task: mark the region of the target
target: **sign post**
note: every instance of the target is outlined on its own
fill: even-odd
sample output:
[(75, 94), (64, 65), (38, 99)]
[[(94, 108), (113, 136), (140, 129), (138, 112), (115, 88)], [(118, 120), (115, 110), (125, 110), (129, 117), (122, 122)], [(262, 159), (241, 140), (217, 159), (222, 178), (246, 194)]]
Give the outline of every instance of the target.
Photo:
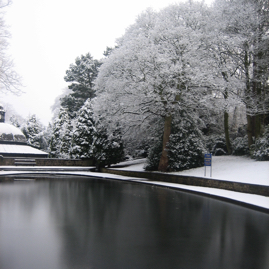
[(204, 165), (205, 167), (204, 176), (206, 176), (206, 167), (209, 166), (210, 166), (210, 177), (212, 177), (212, 154), (208, 153), (204, 155)]

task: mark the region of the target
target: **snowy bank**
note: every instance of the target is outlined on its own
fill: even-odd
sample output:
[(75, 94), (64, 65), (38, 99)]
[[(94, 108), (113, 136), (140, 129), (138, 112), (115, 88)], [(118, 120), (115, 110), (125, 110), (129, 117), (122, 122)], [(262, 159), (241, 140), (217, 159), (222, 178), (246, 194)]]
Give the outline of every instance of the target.
[[(269, 161), (256, 161), (248, 157), (234, 156), (213, 156), (212, 165), (212, 179), (220, 180), (224, 180), (236, 182), (269, 186)], [(190, 186), (179, 184), (163, 182), (143, 181), (145, 183), (165, 186), (193, 191), (234, 200), (240, 202), (264, 208), (269, 209), (269, 197), (258, 195), (241, 193), (237, 192), (212, 188), (194, 186)], [(173, 174), (190, 176), (203, 177), (204, 175), (205, 167), (201, 167), (178, 172), (170, 173)], [(125, 167), (117, 169), (123, 170), (138, 171), (144, 171), (145, 160), (144, 162), (137, 164), (131, 164)], [(210, 167), (207, 167), (206, 178), (210, 178)]]
[[(213, 156), (212, 163), (212, 179), (223, 180), (253, 184), (264, 185), (269, 185), (269, 161), (256, 161), (252, 159), (247, 157), (235, 156)], [(204, 167), (197, 168), (186, 170), (179, 172), (171, 172), (170, 174), (184, 175), (191, 176), (204, 177), (204, 173), (205, 169)], [(142, 162), (133, 164), (130, 161), (125, 167), (117, 169), (123, 170), (140, 171), (144, 171), (145, 159), (142, 160)], [(206, 178), (210, 178), (210, 167), (206, 167)]]

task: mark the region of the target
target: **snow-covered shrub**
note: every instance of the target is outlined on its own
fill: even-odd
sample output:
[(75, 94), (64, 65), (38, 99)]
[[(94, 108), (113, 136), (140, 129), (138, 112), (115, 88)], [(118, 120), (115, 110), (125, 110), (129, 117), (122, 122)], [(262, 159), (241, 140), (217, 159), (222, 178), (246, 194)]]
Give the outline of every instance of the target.
[[(179, 171), (196, 167), (203, 166), (205, 149), (201, 132), (196, 128), (194, 123), (190, 120), (186, 118), (182, 119), (178, 119), (174, 120), (174, 127), (172, 128), (172, 132), (169, 139), (168, 150), (169, 165), (168, 170), (171, 171)], [(160, 139), (155, 141), (154, 145), (151, 149), (149, 153), (147, 164), (145, 168), (147, 170), (157, 170), (158, 168), (162, 150), (162, 139)]]
[(156, 140), (152, 147), (150, 148), (145, 167), (146, 172), (147, 171), (154, 171), (158, 170), (158, 166), (160, 161), (162, 150), (162, 140), (160, 139), (156, 139)]
[(210, 136), (209, 135), (206, 139), (206, 145), (207, 151), (212, 153), (214, 156), (218, 156), (225, 155), (227, 154), (227, 150), (226, 143), (224, 136), (214, 135)]
[(172, 134), (170, 135), (170, 139), (168, 147), (169, 151), (168, 150), (169, 162), (169, 171), (179, 171), (192, 168), (203, 166), (204, 162), (204, 157), (205, 149), (201, 132), (195, 127), (194, 123), (189, 120), (185, 119), (180, 121), (180, 122), (176, 127)]
[(257, 139), (256, 138), (255, 145), (254, 143), (251, 147), (251, 156), (257, 160), (260, 161), (268, 161), (269, 159), (269, 124), (265, 129), (263, 136)]
[(247, 136), (243, 136), (245, 137), (236, 137), (232, 142), (233, 153), (231, 154), (239, 156), (245, 155), (248, 155), (249, 153), (248, 140)]

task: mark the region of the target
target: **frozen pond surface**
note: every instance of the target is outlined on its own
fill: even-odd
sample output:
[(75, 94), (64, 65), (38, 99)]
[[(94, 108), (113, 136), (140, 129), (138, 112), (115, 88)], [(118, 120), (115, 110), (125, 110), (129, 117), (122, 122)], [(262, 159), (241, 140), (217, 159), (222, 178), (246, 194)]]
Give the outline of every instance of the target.
[(77, 181), (48, 181), (0, 183), (0, 269), (49, 269), (130, 268), (193, 268), (197, 269), (201, 268), (245, 268), (265, 269), (269, 267), (269, 215), (232, 204), (171, 189), (143, 184), (109, 180), (92, 179)]

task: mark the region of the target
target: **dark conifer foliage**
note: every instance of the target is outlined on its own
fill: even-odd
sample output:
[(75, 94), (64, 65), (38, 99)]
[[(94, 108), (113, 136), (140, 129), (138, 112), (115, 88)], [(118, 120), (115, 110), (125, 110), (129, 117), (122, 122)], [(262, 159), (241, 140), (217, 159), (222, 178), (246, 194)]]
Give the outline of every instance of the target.
[[(168, 164), (168, 171), (179, 171), (196, 167), (203, 166), (204, 154), (206, 150), (204, 146), (204, 139), (202, 134), (194, 120), (191, 119), (181, 114), (181, 116), (176, 117), (173, 123), (173, 127), (171, 133), (169, 143), (167, 146), (169, 163)], [(146, 170), (157, 170), (159, 160), (161, 155), (162, 147), (162, 139), (157, 138), (153, 147), (152, 147), (148, 157), (148, 161), (147, 163)]]
[(97, 130), (96, 135), (94, 139), (93, 146), (93, 154), (96, 165), (98, 169), (105, 166), (110, 166), (111, 164), (115, 164), (119, 162), (124, 160), (124, 148), (122, 138), (122, 136), (119, 128), (115, 128), (111, 133), (100, 121), (98, 124), (97, 122)]
[(94, 81), (98, 74), (98, 70), (101, 64), (98, 60), (93, 59), (90, 53), (85, 54), (87, 55), (82, 55), (75, 60), (75, 64), (71, 64), (69, 68), (66, 72), (66, 76), (64, 77), (64, 81), (72, 83), (68, 86), (72, 91), (70, 94), (62, 98), (61, 102), (61, 106), (66, 108), (68, 112), (71, 117), (75, 117), (76, 113), (83, 105), (85, 101), (89, 98), (91, 99), (95, 97), (94, 85)]

